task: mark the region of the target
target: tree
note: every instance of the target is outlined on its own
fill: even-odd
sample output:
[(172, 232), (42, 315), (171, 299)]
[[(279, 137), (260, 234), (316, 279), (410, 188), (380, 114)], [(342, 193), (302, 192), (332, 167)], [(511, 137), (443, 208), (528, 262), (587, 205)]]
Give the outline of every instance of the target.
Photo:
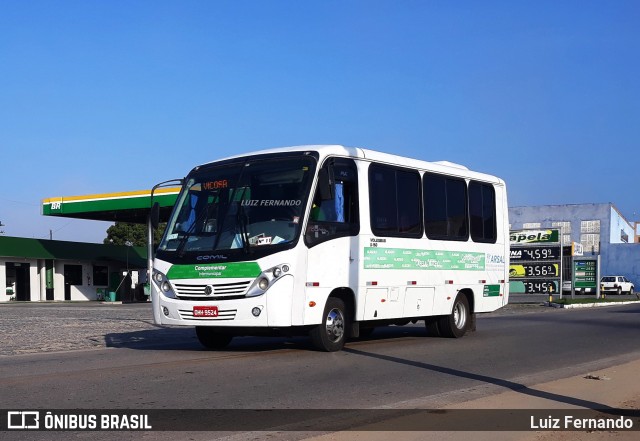
[[(136, 224), (120, 222), (117, 222), (106, 230), (107, 236), (103, 242), (104, 244), (125, 245), (129, 242), (134, 246), (147, 246), (147, 225), (143, 224)], [(166, 223), (162, 223), (154, 232), (154, 247), (157, 247), (164, 231), (166, 227)]]

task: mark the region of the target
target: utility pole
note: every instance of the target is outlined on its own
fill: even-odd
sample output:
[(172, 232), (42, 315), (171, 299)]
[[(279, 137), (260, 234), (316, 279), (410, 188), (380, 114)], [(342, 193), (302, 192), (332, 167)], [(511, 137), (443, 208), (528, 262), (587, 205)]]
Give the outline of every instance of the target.
[(0, 234), (4, 234), (4, 230), (1, 229), (1, 228), (5, 226), (6, 225), (1, 222), (3, 221), (0, 221), (0, 229)]

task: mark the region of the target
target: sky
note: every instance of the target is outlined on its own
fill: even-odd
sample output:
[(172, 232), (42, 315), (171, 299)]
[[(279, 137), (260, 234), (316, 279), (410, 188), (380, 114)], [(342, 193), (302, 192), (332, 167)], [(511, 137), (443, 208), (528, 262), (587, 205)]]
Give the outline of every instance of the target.
[(612, 202), (628, 220), (640, 220), (640, 202), (636, 196), (640, 132), (640, 3), (635, 0), (525, 1), (333, 0), (79, 1), (0, 0), (0, 220), (5, 236), (96, 242), (104, 240), (109, 223), (41, 216), (41, 205), (44, 198), (148, 189), (160, 181), (184, 177), (195, 165), (235, 154), (275, 147), (314, 144), (339, 144), (373, 149), (429, 161), (447, 160), (503, 178), (507, 184), (510, 206)]

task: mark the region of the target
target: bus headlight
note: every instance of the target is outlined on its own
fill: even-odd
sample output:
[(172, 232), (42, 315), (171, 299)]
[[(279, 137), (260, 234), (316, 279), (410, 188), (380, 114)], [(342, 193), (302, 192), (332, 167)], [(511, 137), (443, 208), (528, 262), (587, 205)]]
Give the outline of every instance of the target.
[(247, 292), (246, 296), (250, 297), (262, 295), (275, 281), (281, 277), (290, 270), (290, 266), (287, 264), (283, 264), (271, 268), (262, 272)]
[(159, 271), (155, 270), (152, 277), (158, 288), (160, 292), (162, 292), (166, 297), (171, 298), (177, 298), (170, 283), (164, 274)]

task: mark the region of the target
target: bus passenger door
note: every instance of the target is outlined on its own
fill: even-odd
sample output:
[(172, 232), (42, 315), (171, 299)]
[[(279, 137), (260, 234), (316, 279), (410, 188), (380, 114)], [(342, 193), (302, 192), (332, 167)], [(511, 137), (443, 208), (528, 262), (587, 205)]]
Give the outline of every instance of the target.
[(319, 179), (308, 220), (304, 240), (308, 248), (307, 287), (307, 296), (306, 303), (315, 302), (318, 306), (306, 309), (304, 321), (308, 324), (320, 322), (326, 300), (335, 288), (349, 288), (355, 293), (357, 289), (357, 267), (358, 257), (356, 244), (359, 231), (358, 188), (358, 177), (356, 165), (353, 160), (344, 158), (327, 158), (319, 172)]

